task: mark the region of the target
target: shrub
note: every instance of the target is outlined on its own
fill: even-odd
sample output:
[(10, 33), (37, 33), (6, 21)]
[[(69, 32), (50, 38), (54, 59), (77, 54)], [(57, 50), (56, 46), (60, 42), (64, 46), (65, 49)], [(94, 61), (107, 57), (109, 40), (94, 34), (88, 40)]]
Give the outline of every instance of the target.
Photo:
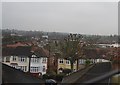
[(66, 74), (64, 74), (60, 73), (62, 74), (57, 74), (55, 79), (57, 80), (55, 81), (62, 81), (62, 80), (65, 75)]
[(86, 67), (87, 66), (90, 65), (91, 61), (87, 59), (85, 62)]
[(45, 74), (41, 76), (43, 77), (41, 78), (45, 79), (49, 79), (49, 75), (47, 74)]
[(56, 75), (54, 74), (50, 74), (49, 77), (49, 79), (55, 79)]
[(66, 74), (68, 74), (72, 72), (72, 70), (70, 69), (63, 69), (63, 73)]

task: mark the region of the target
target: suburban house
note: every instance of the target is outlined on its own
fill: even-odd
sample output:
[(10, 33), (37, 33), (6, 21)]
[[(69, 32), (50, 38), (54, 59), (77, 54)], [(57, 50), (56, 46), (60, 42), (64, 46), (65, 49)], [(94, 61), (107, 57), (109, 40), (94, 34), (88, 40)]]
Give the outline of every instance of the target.
[(45, 49), (33, 46), (19, 46), (7, 47), (8, 46), (2, 48), (3, 51), (2, 52), (2, 61), (3, 63), (13, 67), (17, 69), (23, 70), (25, 72), (29, 72), (33, 74), (34, 75), (36, 75), (45, 74), (47, 69), (47, 57), (44, 51), (43, 50)]
[(56, 56), (52, 53), (45, 49), (43, 49), (45, 53), (47, 56), (47, 73), (49, 73), (53, 72), (57, 73), (57, 67), (58, 65)]
[(34, 54), (33, 54), (31, 58), (30, 67), (30, 72), (34, 74), (35, 75), (39, 75), (46, 74), (47, 64), (47, 58), (45, 57), (41, 57), (41, 58), (38, 56)]
[(116, 43), (112, 44), (95, 44), (98, 46), (103, 48), (112, 47), (120, 47), (120, 44)]
[(23, 47), (19, 46), (21, 47), (11, 48), (6, 47), (1, 50), (3, 50), (2, 53), (2, 61), (3, 63), (16, 68), (16, 69), (20, 69), (24, 71), (25, 72), (27, 72), (29, 68), (28, 69), (29, 65), (29, 59), (30, 51), (30, 47)]
[(47, 68), (47, 64), (48, 60), (47, 62), (47, 56), (43, 48), (42, 48), (35, 46), (33, 48), (32, 46), (31, 52), (32, 52), (30, 66), (30, 72), (34, 74), (35, 75), (40, 75), (43, 74), (41, 75), (46, 74)]
[[(62, 72), (63, 69), (71, 69), (71, 66), (70, 61), (62, 58), (58, 58), (58, 64), (57, 71), (58, 73)], [(75, 62), (73, 67), (75, 72), (77, 69), (77, 62)]]

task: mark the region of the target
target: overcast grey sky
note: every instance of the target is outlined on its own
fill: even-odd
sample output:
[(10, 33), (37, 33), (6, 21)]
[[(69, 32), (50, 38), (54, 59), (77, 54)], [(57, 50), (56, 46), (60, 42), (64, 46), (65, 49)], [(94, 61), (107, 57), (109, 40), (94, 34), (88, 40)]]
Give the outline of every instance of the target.
[(118, 34), (118, 11), (117, 2), (3, 2), (2, 7), (2, 23), (3, 29), (6, 28), (14, 29), (31, 30), (35, 30), (46, 31), (51, 32), (49, 31), (56, 32), (68, 32), (86, 34), (100, 34), (104, 35), (113, 34)]

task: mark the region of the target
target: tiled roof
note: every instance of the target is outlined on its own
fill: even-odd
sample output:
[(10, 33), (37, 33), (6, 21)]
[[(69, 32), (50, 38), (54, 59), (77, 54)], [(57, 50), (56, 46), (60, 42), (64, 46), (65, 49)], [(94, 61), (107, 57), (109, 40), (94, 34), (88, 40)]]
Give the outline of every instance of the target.
[(50, 54), (48, 50), (44, 49), (43, 50), (47, 56), (48, 57), (54, 57), (53, 53), (50, 52)]
[(37, 55), (37, 57), (48, 57), (48, 54), (49, 52), (43, 48), (42, 48), (35, 46), (19, 46), (15, 48), (13, 47), (3, 47), (2, 50), (2, 56), (13, 56), (11, 55), (15, 56), (13, 55), (18, 56), (24, 56), (28, 57), (32, 55), (33, 54)]
[[(40, 55), (38, 56), (49, 57), (49, 51), (43, 48), (37, 47), (38, 46), (33, 46), (31, 50), (33, 52), (36, 54), (38, 54)], [(51, 52), (50, 55), (52, 56)]]
[(29, 84), (32, 85), (30, 84), (35, 85), (39, 85), (44, 84), (44, 81), (42, 79), (38, 79), (38, 78), (32, 76), (32, 75), (24, 73), (24, 72), (14, 68), (6, 65), (4, 64), (2, 64), (2, 77), (3, 81), (2, 79), (3, 83), (9, 83), (7, 84), (12, 83), (10, 84), (15, 83), (12, 85), (16, 84), (15, 85), (18, 83), (19, 84)]
[(7, 45), (6, 47), (10, 47), (15, 48), (19, 46), (28, 46), (28, 45), (24, 43), (24, 44), (19, 42), (18, 43), (12, 44)]
[(28, 56), (32, 53), (30, 52), (31, 48), (28, 46), (20, 46), (15, 48), (9, 47), (3, 47), (2, 50), (2, 56)]
[(31, 54), (31, 47), (29, 46), (19, 46), (18, 48), (17, 46), (14, 52), (15, 55), (18, 56), (30, 56)]
[(15, 48), (13, 48), (7, 47), (9, 48), (4, 47), (3, 49), (2, 47), (2, 56), (7, 56), (14, 55), (14, 52)]

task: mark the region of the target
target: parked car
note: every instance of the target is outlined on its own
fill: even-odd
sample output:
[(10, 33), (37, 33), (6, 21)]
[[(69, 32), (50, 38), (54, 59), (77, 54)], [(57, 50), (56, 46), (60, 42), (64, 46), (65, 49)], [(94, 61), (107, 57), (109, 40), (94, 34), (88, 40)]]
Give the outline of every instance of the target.
[(45, 85), (57, 85), (57, 82), (53, 79), (48, 79), (45, 81)]

